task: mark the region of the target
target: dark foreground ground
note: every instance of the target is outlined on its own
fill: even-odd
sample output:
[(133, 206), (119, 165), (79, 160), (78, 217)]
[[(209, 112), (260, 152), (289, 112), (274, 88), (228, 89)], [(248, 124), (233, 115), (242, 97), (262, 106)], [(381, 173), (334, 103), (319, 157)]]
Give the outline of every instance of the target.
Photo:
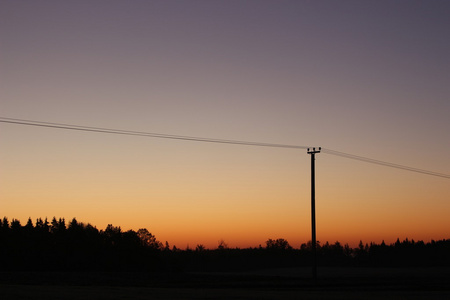
[(159, 299), (381, 299), (450, 299), (450, 268), (318, 268), (319, 279), (315, 283), (311, 278), (311, 270), (307, 268), (286, 268), (235, 273), (159, 273), (107, 272), (0, 272), (0, 299)]

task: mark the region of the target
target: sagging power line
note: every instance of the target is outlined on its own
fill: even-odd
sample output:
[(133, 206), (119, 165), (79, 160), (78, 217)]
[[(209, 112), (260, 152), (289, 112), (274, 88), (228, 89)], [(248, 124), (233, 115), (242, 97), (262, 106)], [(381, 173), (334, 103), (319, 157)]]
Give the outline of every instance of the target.
[(399, 169), (414, 172), (429, 175), (439, 177), (450, 179), (450, 175), (421, 169), (416, 168), (397, 164), (365, 157), (346, 153), (330, 149), (322, 148), (323, 153), (360, 161), (373, 164)]
[(254, 142), (249, 141), (227, 140), (223, 139), (207, 138), (188, 136), (173, 135), (156, 133), (145, 132), (124, 130), (116, 129), (93, 127), (66, 124), (35, 121), (0, 117), (0, 122), (13, 124), (33, 126), (52, 128), (70, 130), (74, 130), (91, 132), (113, 134), (127, 135), (136, 136), (156, 138), (173, 139), (178, 140), (213, 143), (230, 144), (252, 146), (285, 148), (296, 149), (307, 149), (307, 146), (292, 145), (268, 143)]
[[(147, 132), (95, 127), (84, 126), (69, 124), (56, 123), (19, 119), (0, 117), (0, 122), (4, 123), (59, 129), (80, 131), (111, 134), (125, 135), (168, 139), (201, 142), (227, 144), (251, 146), (298, 149), (312, 148), (308, 146), (281, 144), (256, 142), (210, 138), (164, 134)], [(323, 153), (359, 161), (402, 170), (419, 173), (432, 176), (450, 179), (450, 175), (402, 165), (361, 156), (347, 153), (325, 148), (322, 148)]]

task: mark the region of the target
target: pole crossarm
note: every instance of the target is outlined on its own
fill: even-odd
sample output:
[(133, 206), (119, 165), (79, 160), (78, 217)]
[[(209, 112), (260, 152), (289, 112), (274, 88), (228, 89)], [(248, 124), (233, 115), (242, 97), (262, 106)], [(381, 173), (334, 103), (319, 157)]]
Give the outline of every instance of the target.
[(312, 148), (307, 148), (307, 153), (309, 154), (313, 154), (320, 153), (321, 151), (321, 146), (320, 148), (319, 146), (317, 151), (315, 147)]

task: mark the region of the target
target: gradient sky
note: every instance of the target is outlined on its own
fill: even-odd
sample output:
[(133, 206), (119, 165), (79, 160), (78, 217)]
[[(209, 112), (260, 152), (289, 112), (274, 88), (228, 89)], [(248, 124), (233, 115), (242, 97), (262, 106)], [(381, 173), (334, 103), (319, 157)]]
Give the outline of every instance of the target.
[[(446, 174), (450, 173), (450, 1), (66, 1), (0, 1), (0, 116), (12, 118), (169, 134), (322, 147)], [(104, 229), (108, 223), (127, 229), (147, 228), (161, 241), (182, 248), (199, 244), (214, 248), (222, 238), (231, 248), (263, 245), (268, 238), (285, 238), (295, 247), (310, 240), (310, 157), (306, 151), (190, 142), (59, 130), (0, 123), (0, 215), (25, 221), (29, 218), (54, 217), (76, 218)], [(397, 237), (428, 241), (450, 237), (450, 180), (369, 164), (322, 153), (316, 157), (317, 240), (346, 243), (356, 247), (358, 242), (394, 242)]]

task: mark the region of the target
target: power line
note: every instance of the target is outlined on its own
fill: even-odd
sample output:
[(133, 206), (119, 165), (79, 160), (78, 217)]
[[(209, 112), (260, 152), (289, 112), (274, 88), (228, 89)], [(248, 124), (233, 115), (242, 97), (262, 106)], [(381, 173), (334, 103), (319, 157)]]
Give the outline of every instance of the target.
[[(0, 117), (0, 122), (4, 123), (51, 128), (69, 130), (89, 132), (100, 133), (146, 137), (188, 141), (214, 143), (240, 145), (266, 147), (297, 149), (305, 149), (312, 148), (307, 146), (280, 144), (255, 142), (248, 141), (230, 140), (210, 138), (164, 134), (147, 132), (123, 130), (117, 129), (84, 126), (68, 124), (46, 122)], [(342, 152), (330, 149), (322, 148), (323, 153), (374, 164), (428, 175), (450, 179), (450, 175), (427, 170), (420, 169), (388, 162)]]
[(308, 146), (291, 145), (245, 141), (231, 140), (207, 138), (188, 136), (174, 135), (155, 133), (135, 131), (124, 130), (105, 128), (74, 125), (66, 124), (35, 121), (0, 117), (0, 122), (5, 123), (23, 125), (42, 127), (71, 130), (84, 131), (89, 132), (102, 133), (126, 135), (146, 137), (170, 139), (199, 142), (218, 143), (225, 144), (244, 145), (249, 146), (272, 147), (280, 148), (301, 149), (307, 149)]
[(421, 169), (392, 163), (384, 161), (377, 160), (370, 158), (365, 157), (351, 154), (333, 150), (324, 148), (321, 148), (323, 152), (328, 154), (342, 157), (346, 158), (360, 161), (389, 167), (419, 173), (434, 176), (450, 179), (450, 175)]

